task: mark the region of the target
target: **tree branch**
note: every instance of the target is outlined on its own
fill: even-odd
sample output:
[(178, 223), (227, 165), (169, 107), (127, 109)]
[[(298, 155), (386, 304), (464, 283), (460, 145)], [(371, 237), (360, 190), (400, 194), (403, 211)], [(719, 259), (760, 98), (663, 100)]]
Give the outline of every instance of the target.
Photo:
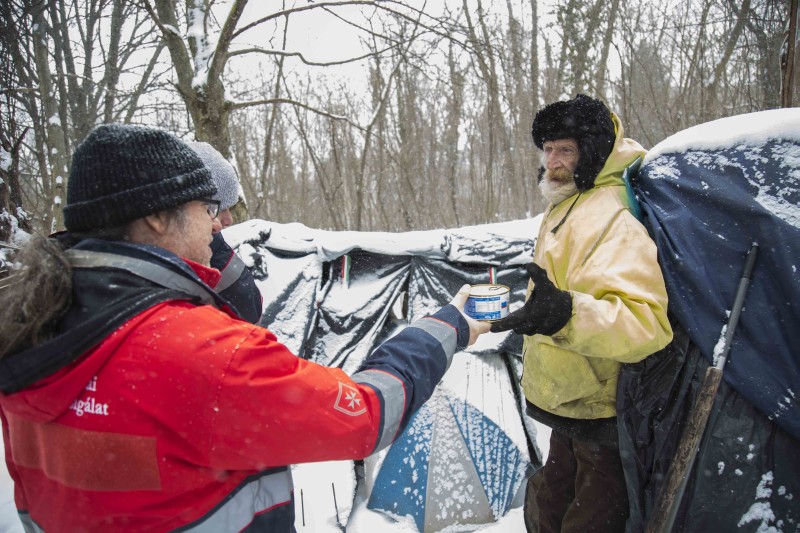
[(270, 98), (268, 99), (253, 100), (244, 102), (234, 102), (230, 104), (230, 110), (237, 110), (262, 105), (274, 105), (287, 104), (305, 109), (321, 116), (336, 120), (343, 121), (358, 129), (364, 131), (364, 127), (354, 122), (347, 117), (326, 112), (304, 103), (295, 100), (284, 98)]
[(248, 0), (235, 0), (221, 30), (211, 64), (209, 70), (208, 81), (220, 79), (226, 63), (228, 59), (228, 50), (234, 36), (234, 32), (236, 25), (240, 19)]
[(185, 96), (191, 93), (194, 71), (189, 53), (183, 40), (178, 32), (177, 22), (172, 4), (167, 0), (156, 0), (158, 15), (148, 0), (143, 0), (143, 4), (148, 13), (160, 30), (172, 59), (172, 63), (178, 78), (178, 87), (179, 93)]
[(259, 53), (267, 55), (271, 55), (287, 57), (297, 57), (305, 64), (311, 66), (323, 66), (321, 67), (342, 65), (357, 62), (372, 57), (377, 54), (379, 55), (392, 50), (400, 46), (400, 44), (396, 44), (376, 52), (372, 52), (356, 57), (338, 61), (320, 62), (313, 61), (306, 59), (302, 53), (298, 52), (290, 52), (279, 50), (271, 50), (259, 48), (250, 48), (237, 50), (229, 53), (229, 57), (248, 54), (249, 53)]
[(237, 37), (243, 33), (266, 22), (295, 13), (316, 9), (328, 7), (335, 7), (351, 5), (357, 5), (378, 7), (376, 0), (347, 0), (336, 2), (320, 2), (305, 6), (278, 11), (255, 21), (234, 32), (232, 38)]

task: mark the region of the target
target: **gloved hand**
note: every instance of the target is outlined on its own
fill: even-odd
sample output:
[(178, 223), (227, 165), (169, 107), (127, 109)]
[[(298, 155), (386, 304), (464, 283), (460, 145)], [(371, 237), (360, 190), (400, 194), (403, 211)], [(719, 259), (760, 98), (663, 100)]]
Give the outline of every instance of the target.
[(552, 335), (564, 327), (571, 317), (572, 313), (572, 301), (569, 292), (558, 289), (549, 279), (545, 270), (535, 263), (531, 263), (525, 266), (529, 276), (534, 283), (533, 291), (523, 307), (503, 318), (492, 323), (491, 332), (499, 332), (511, 330), (518, 334), (531, 335), (537, 334)]

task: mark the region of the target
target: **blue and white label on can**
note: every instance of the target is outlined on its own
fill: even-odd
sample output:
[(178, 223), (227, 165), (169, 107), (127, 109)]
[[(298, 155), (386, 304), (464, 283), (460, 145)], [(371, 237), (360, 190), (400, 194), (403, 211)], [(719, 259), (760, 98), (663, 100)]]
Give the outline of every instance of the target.
[(509, 288), (502, 285), (485, 284), (472, 286), (464, 310), (467, 315), (477, 320), (486, 321), (498, 320), (507, 316), (508, 312)]

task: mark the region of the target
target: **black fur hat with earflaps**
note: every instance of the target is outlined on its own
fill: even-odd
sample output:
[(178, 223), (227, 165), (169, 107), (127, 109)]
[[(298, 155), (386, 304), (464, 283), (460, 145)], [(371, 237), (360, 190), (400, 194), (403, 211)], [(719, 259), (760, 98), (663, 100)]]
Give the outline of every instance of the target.
[(602, 101), (579, 93), (574, 99), (552, 103), (538, 111), (533, 121), (531, 132), (535, 145), (541, 150), (545, 141), (574, 138), (579, 145), (579, 160), (575, 173), (575, 180), (578, 190), (585, 191), (592, 188), (596, 177), (604, 165), (614, 145), (616, 134), (610, 111)]

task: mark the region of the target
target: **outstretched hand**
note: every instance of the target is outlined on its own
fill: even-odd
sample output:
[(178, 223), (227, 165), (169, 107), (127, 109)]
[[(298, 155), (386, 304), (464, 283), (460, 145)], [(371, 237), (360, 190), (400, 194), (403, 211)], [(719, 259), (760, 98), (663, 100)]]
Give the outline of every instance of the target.
[(464, 312), (464, 307), (470, 292), (470, 285), (464, 284), (459, 290), (450, 303), (459, 310), (466, 320), (470, 329), (470, 336), (468, 345), (473, 345), (481, 334), (489, 332), (490, 328), (490, 323), (478, 321), (468, 316)]
[(547, 272), (541, 267), (533, 262), (525, 266), (531, 280), (534, 284), (534, 288), (523, 307), (503, 318), (492, 323), (491, 332), (499, 332), (511, 330), (520, 335), (532, 335), (537, 334), (552, 335), (564, 327), (571, 317), (572, 311), (572, 300), (569, 292), (557, 288), (547, 276)]

